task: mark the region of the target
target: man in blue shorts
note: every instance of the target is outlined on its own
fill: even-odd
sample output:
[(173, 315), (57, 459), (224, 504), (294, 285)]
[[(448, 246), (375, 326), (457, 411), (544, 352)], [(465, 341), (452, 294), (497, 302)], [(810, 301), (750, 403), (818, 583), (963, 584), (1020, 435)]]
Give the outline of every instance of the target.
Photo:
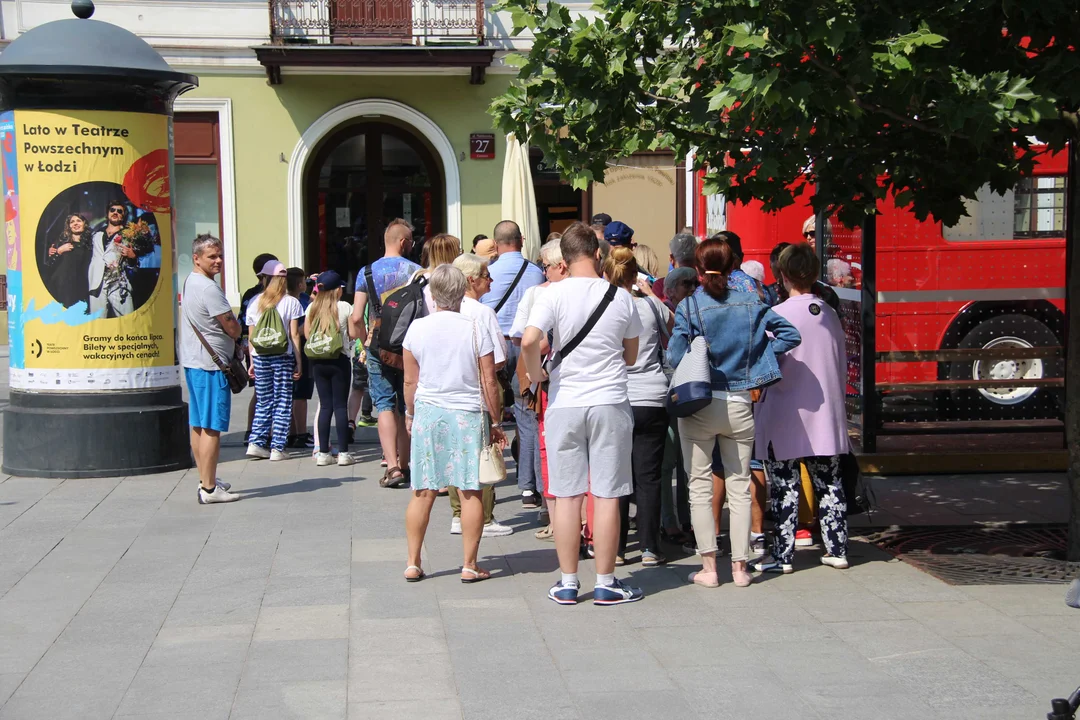
[(192, 243), (194, 270), (187, 279), (182, 293), (180, 355), (189, 392), (189, 423), (191, 427), (190, 443), (200, 478), (198, 503), (205, 504), (237, 501), (240, 496), (229, 492), (231, 485), (216, 479), (220, 448), (220, 435), (229, 429), (231, 406), (231, 390), (222, 367), (226, 367), (235, 350), (235, 342), (241, 337), (241, 327), (216, 277), (221, 272), (223, 264), (223, 246), (221, 240), (208, 234), (198, 236)]
[[(377, 416), (378, 433), (387, 469), (379, 485), (383, 487), (398, 488), (408, 486), (409, 440), (404, 421), (404, 377), (402, 371), (384, 364), (380, 361), (377, 346), (372, 350), (372, 330), (379, 320), (383, 300), (396, 290), (408, 284), (420, 267), (406, 258), (413, 246), (413, 228), (404, 218), (391, 221), (384, 234), (384, 256), (361, 269), (356, 280), (353, 311), (349, 322), (350, 336), (361, 339), (367, 349), (368, 390)], [(365, 322), (365, 308), (369, 304), (370, 308)]]

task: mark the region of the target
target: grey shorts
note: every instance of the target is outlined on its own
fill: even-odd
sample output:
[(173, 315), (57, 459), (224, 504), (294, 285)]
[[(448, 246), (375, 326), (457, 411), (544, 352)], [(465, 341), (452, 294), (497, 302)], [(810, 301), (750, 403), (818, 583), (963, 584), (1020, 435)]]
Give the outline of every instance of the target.
[(548, 409), (545, 415), (545, 440), (549, 479), (547, 492), (556, 497), (572, 497), (591, 492), (595, 497), (614, 498), (632, 494), (632, 442), (634, 422), (629, 401), (618, 405)]

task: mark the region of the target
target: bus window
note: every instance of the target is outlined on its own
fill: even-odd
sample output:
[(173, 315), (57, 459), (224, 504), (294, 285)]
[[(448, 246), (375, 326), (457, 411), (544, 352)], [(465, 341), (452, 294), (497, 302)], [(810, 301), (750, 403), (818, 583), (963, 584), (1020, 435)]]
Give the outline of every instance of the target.
[(1002, 195), (995, 193), (988, 184), (978, 189), (975, 199), (965, 199), (967, 216), (959, 219), (955, 225), (943, 227), (943, 238), (948, 241), (1012, 240), (1014, 236), (1015, 191), (1009, 191)]
[(1031, 178), (1024, 178), (1016, 188), (1015, 223), (1015, 238), (1063, 237), (1065, 229), (1066, 183), (1066, 176), (1039, 176)]
[(954, 242), (1006, 240), (1057, 237), (1063, 237), (1065, 228), (1066, 180), (1065, 175), (1047, 175), (1022, 179), (1016, 188), (1001, 195), (994, 193), (987, 184), (979, 189), (974, 200), (966, 200), (965, 205), (968, 216), (960, 218), (955, 225), (943, 226), (943, 239)]

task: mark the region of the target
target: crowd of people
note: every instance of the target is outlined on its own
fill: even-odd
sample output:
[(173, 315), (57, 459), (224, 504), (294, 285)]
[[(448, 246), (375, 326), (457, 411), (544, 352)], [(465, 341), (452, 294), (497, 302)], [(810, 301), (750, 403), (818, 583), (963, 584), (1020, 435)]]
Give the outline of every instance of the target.
[[(799, 497), (819, 515), (825, 566), (847, 568), (847, 521), (841, 467), (848, 448), (845, 406), (845, 339), (834, 290), (823, 284), (812, 232), (776, 247), (769, 259), (775, 282), (768, 286), (762, 264), (744, 260), (740, 237), (724, 231), (702, 241), (687, 232), (672, 237), (667, 273), (650, 247), (636, 243), (630, 226), (602, 214), (547, 237), (535, 264), (522, 254), (522, 233), (513, 221), (502, 221), (467, 254), (458, 238), (444, 233), (427, 240), (421, 264), (410, 260), (414, 232), (406, 220), (393, 220), (384, 233), (384, 255), (359, 271), (352, 306), (343, 301), (343, 279), (330, 270), (315, 278), (311, 300), (282, 264), (268, 255), (255, 261), (261, 284), (244, 296), (240, 326), (214, 278), (221, 267), (221, 241), (202, 235), (193, 244), (195, 270), (184, 288), (181, 354), (190, 393), (192, 445), (200, 477), (200, 503), (230, 502), (240, 497), (216, 477), (217, 449), (229, 422), (231, 362), (241, 343), (255, 387), (248, 457), (280, 461), (288, 445), (310, 447), (317, 465), (353, 463), (349, 448), (357, 415), (377, 426), (384, 466), (381, 487), (412, 489), (406, 515), (408, 583), (424, 579), (421, 551), (432, 507), (441, 494), (449, 494), (454, 510), (450, 532), (463, 536), (462, 583), (474, 583), (491, 577), (477, 562), (481, 538), (512, 533), (494, 519), (495, 489), (483, 466), (488, 448), (509, 448), (502, 421), (513, 419), (517, 487), (523, 507), (540, 510), (539, 540), (553, 540), (562, 576), (547, 593), (558, 604), (575, 604), (579, 595), (578, 562), (588, 556), (595, 560), (594, 604), (609, 605), (641, 600), (643, 592), (615, 578), (616, 567), (626, 564), (629, 533), (635, 529), (643, 568), (664, 565), (666, 544), (699, 554), (702, 567), (688, 581), (707, 588), (722, 583), (717, 560), (730, 546), (730, 577), (736, 587), (751, 585), (754, 572), (790, 573), (796, 545), (809, 544), (810, 532)], [(313, 377), (319, 404), (313, 440), (293, 420), (298, 387), (305, 376)], [(697, 366), (699, 402), (690, 410), (671, 376)], [(728, 506), (727, 543), (719, 528), (723, 506)], [(772, 515), (771, 539), (765, 539), (765, 516)]]

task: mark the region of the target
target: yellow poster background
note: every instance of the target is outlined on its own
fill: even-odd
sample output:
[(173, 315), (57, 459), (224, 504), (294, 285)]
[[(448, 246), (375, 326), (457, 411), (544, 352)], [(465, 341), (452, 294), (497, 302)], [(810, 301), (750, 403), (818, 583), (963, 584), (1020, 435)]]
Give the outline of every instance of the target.
[[(102, 111), (18, 111), (14, 115), (20, 229), (22, 369), (12, 362), (12, 386), (45, 390), (130, 389), (179, 385), (175, 353), (174, 261), (173, 224), (169, 188), (171, 167), (169, 118), (161, 115)], [(118, 204), (124, 204), (123, 219), (119, 220)], [(84, 225), (82, 234), (72, 233)]]

